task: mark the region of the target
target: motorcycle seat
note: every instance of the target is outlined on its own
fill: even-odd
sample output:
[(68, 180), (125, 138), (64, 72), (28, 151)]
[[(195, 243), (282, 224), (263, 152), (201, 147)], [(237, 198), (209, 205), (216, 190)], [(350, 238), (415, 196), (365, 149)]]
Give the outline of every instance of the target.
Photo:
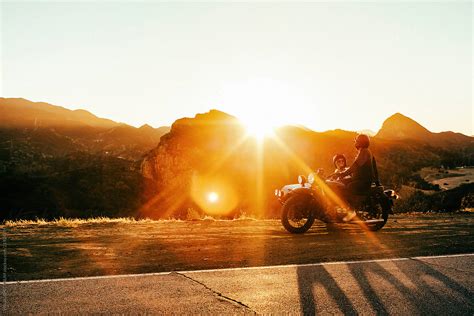
[(381, 185), (372, 185), (370, 189), (370, 193), (373, 194), (382, 194), (384, 191), (384, 187)]
[(358, 199), (366, 198), (372, 195), (375, 195), (380, 194), (384, 192), (384, 187), (380, 185), (378, 185), (372, 184), (372, 185), (367, 191), (363, 192), (352, 193), (351, 195), (355, 198)]

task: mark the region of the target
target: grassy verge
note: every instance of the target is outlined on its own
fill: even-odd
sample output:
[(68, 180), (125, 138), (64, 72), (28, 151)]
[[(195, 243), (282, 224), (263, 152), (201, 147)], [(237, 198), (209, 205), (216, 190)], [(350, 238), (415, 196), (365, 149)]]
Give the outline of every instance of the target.
[[(60, 217), (59, 219), (47, 220), (43, 219), (27, 220), (23, 219), (13, 220), (8, 220), (3, 223), (4, 226), (9, 228), (22, 227), (77, 227), (81, 225), (94, 224), (147, 224), (152, 223), (175, 222), (181, 222), (185, 220), (171, 218), (169, 219), (165, 219), (155, 220), (147, 218), (143, 219), (137, 219), (130, 217), (117, 218), (101, 217), (83, 219), (77, 218), (68, 218)], [(222, 219), (217, 219), (209, 216), (205, 216), (201, 218), (190, 218), (185, 221), (222, 221)], [(226, 220), (229, 221), (250, 221), (257, 220), (256, 218), (245, 215), (245, 214), (237, 218)]]
[(5, 227), (13, 227), (36, 226), (47, 226), (70, 227), (76, 227), (80, 225), (89, 224), (119, 223), (129, 224), (142, 223), (150, 223), (156, 221), (149, 219), (141, 219), (137, 220), (133, 218), (115, 218), (101, 217), (84, 219), (74, 218), (66, 218), (60, 217), (59, 219), (49, 220), (42, 219), (28, 220), (21, 219), (17, 220), (8, 220), (4, 222)]

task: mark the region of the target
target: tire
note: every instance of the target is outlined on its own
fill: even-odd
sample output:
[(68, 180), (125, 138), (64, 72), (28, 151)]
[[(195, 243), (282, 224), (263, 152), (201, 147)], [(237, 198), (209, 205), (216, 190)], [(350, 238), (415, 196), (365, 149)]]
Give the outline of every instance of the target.
[(369, 231), (377, 231), (383, 228), (387, 222), (389, 214), (392, 210), (392, 204), (390, 200), (384, 196), (383, 196), (375, 201), (375, 206), (377, 209), (378, 218), (384, 219), (382, 220), (384, 221), (376, 224), (371, 224), (373, 225), (367, 224), (366, 226)]
[(312, 205), (311, 196), (300, 194), (298, 194), (291, 197), (286, 201), (282, 207), (281, 221), (283, 226), (287, 231), (291, 233), (298, 234), (304, 233), (309, 230), (314, 222), (315, 218), (312, 209)]

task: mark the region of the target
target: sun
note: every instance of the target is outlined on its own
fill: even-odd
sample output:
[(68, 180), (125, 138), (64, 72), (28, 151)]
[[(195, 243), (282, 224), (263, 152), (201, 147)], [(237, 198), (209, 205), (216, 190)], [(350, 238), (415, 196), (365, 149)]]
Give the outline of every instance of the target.
[(302, 108), (306, 109), (310, 108), (311, 103), (305, 97), (305, 93), (297, 86), (292, 82), (285, 80), (280, 80), (268, 77), (257, 77), (259, 76), (238, 81), (230, 82), (223, 84), (219, 91), (219, 102), (222, 106), (223, 110), (237, 117), (245, 127), (248, 135), (260, 140), (274, 136), (274, 132), (278, 127), (293, 124), (300, 124), (307, 116), (307, 111), (301, 111)]
[(264, 138), (273, 137), (274, 133), (275, 126), (267, 121), (263, 118), (257, 117), (253, 119), (243, 119), (242, 121), (247, 133), (247, 135), (255, 138), (258, 140), (263, 140)]
[(246, 136), (255, 138), (256, 140), (261, 141), (267, 138), (271, 138), (275, 137), (275, 131), (278, 127), (284, 125), (277, 121), (275, 116), (268, 112), (268, 110), (260, 108), (258, 109), (243, 111), (238, 117), (241, 123), (244, 127), (246, 131)]

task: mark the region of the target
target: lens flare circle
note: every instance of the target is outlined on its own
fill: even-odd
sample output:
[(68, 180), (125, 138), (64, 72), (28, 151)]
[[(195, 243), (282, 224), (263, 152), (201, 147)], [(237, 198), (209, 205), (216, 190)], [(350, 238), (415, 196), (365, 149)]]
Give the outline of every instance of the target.
[(238, 201), (238, 197), (231, 180), (222, 177), (210, 176), (194, 175), (192, 179), (191, 188), (191, 196), (194, 202), (207, 214), (213, 216), (224, 216), (229, 214), (237, 208)]
[(208, 201), (211, 203), (216, 203), (219, 199), (219, 195), (215, 192), (210, 192), (207, 196)]

